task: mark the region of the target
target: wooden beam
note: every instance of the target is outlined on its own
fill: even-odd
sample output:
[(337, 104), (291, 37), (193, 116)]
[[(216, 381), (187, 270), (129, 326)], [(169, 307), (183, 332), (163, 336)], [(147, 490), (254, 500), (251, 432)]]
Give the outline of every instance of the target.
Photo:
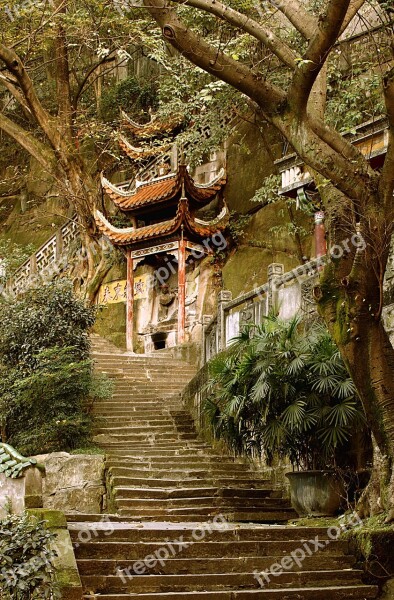
[(177, 341), (178, 345), (184, 343), (185, 339), (185, 328), (186, 314), (185, 309), (186, 287), (186, 243), (183, 237), (179, 243), (178, 258), (178, 339)]
[(131, 252), (131, 250), (127, 250), (127, 290), (126, 313), (126, 345), (127, 351), (133, 352), (133, 336), (134, 304), (134, 283), (133, 258)]

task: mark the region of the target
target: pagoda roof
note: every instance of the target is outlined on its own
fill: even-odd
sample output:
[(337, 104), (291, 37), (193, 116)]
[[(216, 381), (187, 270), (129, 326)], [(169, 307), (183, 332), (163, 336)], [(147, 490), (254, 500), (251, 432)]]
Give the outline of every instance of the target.
[(141, 147), (136, 147), (131, 144), (123, 135), (119, 135), (118, 141), (120, 148), (132, 159), (137, 161), (156, 156), (167, 151), (172, 147), (168, 144), (163, 146)]
[(219, 215), (211, 221), (204, 221), (193, 216), (190, 211), (188, 199), (184, 197), (180, 199), (175, 217), (172, 219), (138, 228), (131, 227), (127, 228), (118, 228), (113, 226), (104, 216), (100, 211), (96, 210), (94, 215), (98, 229), (104, 235), (115, 245), (122, 246), (129, 246), (172, 236), (183, 229), (185, 234), (189, 233), (194, 238), (204, 238), (209, 237), (221, 230), (225, 229), (228, 223), (228, 209), (226, 204)]
[(146, 182), (137, 182), (133, 190), (125, 190), (111, 183), (104, 177), (102, 177), (102, 187), (117, 207), (123, 211), (131, 211), (175, 200), (177, 195), (181, 193), (184, 186), (184, 188), (188, 197), (192, 200), (199, 204), (204, 205), (208, 204), (213, 199), (226, 183), (226, 176), (223, 168), (212, 181), (205, 184), (197, 184), (190, 175), (185, 165), (181, 165), (176, 173), (171, 174), (156, 178)]
[(140, 124), (135, 121), (121, 109), (121, 117), (126, 126), (133, 134), (135, 136), (139, 138), (150, 138), (164, 134), (171, 133), (175, 128), (181, 124), (183, 119), (179, 116), (169, 117), (167, 121), (161, 121), (153, 116), (148, 123)]

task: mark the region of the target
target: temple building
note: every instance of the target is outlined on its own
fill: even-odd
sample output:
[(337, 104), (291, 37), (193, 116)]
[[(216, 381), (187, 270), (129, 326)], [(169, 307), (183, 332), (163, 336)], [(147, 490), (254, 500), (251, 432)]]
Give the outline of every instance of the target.
[[(126, 227), (118, 227), (111, 223), (111, 218), (96, 209), (95, 218), (99, 230), (115, 246), (125, 253), (127, 261), (127, 275), (125, 288), (126, 310), (126, 345), (128, 351), (150, 352), (184, 343), (191, 339), (191, 332), (201, 321), (202, 307), (198, 307), (200, 281), (202, 276), (201, 265), (206, 257), (218, 250), (223, 250), (226, 244), (224, 232), (228, 224), (229, 212), (223, 196), (226, 176), (224, 168), (220, 168), (213, 179), (205, 183), (196, 183), (183, 161), (178, 165), (172, 150), (166, 162), (159, 162), (162, 174), (151, 177), (144, 181), (134, 180), (132, 189), (129, 184), (115, 185), (102, 176), (102, 187), (111, 203), (108, 213), (118, 212), (126, 223)], [(143, 158), (150, 156), (149, 150), (133, 146), (122, 136), (118, 141), (130, 158), (137, 160), (139, 154)], [(203, 285), (206, 289), (207, 277), (205, 272)], [(205, 260), (205, 271), (210, 268)]]

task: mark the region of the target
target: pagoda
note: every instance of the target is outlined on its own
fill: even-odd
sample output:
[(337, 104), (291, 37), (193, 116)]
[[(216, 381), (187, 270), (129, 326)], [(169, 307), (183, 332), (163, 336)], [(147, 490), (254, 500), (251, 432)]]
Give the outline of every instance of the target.
[[(134, 327), (134, 304), (135, 298), (134, 271), (141, 262), (148, 258), (153, 261), (161, 255), (169, 255), (164, 260), (174, 260), (177, 268), (177, 344), (182, 344), (185, 340), (186, 314), (186, 264), (189, 256), (199, 259), (212, 250), (209, 240), (227, 227), (229, 215), (223, 196), (223, 191), (226, 181), (225, 169), (221, 169), (212, 180), (205, 183), (196, 183), (183, 160), (179, 165), (168, 165), (166, 170), (171, 171), (164, 175), (154, 176), (146, 181), (134, 180), (133, 187), (129, 185), (115, 185), (102, 176), (102, 187), (113, 205), (129, 222), (129, 227), (116, 227), (99, 210), (95, 210), (95, 218), (99, 231), (109, 239), (112, 244), (125, 252), (127, 261), (126, 310), (126, 345), (128, 351), (133, 351)], [(145, 150), (132, 146), (122, 137), (120, 143), (129, 156), (142, 155)], [(208, 220), (201, 215), (200, 211), (210, 204), (210, 217), (214, 206), (216, 216)]]

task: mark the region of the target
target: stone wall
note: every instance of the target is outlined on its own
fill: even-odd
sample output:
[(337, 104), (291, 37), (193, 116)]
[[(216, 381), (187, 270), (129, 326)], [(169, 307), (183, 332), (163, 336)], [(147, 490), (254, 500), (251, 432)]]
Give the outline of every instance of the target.
[(105, 502), (106, 492), (104, 480), (104, 455), (71, 455), (65, 452), (59, 452), (35, 457), (38, 461), (45, 466), (46, 474), (43, 480), (43, 508), (57, 510), (67, 513), (100, 514), (105, 508)]

